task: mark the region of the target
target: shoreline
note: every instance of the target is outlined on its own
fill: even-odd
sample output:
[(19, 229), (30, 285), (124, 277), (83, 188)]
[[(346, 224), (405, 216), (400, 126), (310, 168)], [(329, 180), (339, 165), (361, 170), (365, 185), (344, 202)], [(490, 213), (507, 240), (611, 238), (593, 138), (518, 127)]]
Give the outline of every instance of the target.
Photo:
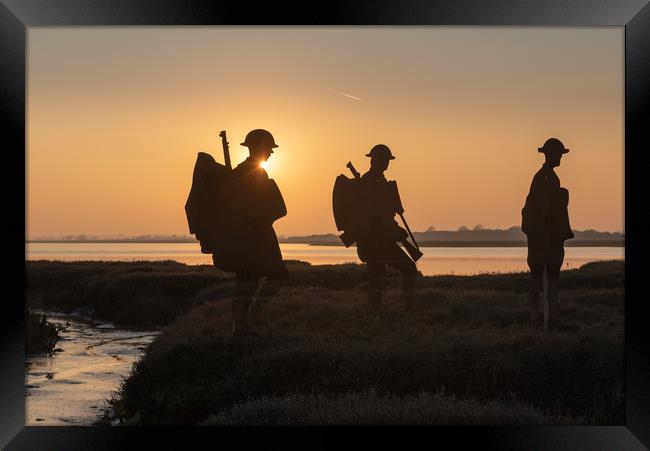
[[(163, 240), (27, 240), (25, 244), (131, 244), (185, 244), (200, 243), (197, 241), (191, 241), (181, 240), (177, 241)], [(527, 247), (526, 241), (425, 241), (417, 244), (421, 247), (522, 247)], [(579, 241), (567, 240), (563, 246), (568, 247), (625, 247), (624, 241), (590, 241), (585, 240)], [(324, 242), (286, 241), (280, 240), (279, 244), (298, 244), (312, 246), (345, 246), (342, 242), (338, 241)]]
[[(420, 248), (437, 247), (498, 247), (516, 247), (527, 248), (527, 242), (523, 241), (427, 241), (418, 243)], [(592, 241), (580, 241), (572, 243), (568, 241), (564, 243), (564, 247), (625, 247), (624, 242)], [(313, 246), (344, 246), (343, 242), (311, 243), (290, 243), (284, 242), (283, 244), (307, 244)]]

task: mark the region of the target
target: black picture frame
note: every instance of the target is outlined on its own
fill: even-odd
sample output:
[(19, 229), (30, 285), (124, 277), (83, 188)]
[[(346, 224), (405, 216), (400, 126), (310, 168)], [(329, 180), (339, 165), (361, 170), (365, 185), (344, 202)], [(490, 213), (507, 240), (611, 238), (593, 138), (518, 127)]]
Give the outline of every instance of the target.
[[(650, 98), (650, 8), (647, 0), (630, 0), (605, 2), (593, 0), (498, 0), (428, 1), (424, 0), (392, 1), (336, 1), (295, 5), (270, 2), (254, 6), (249, 3), (170, 0), (3, 0), (0, 4), (0, 107), (3, 129), (3, 175), (0, 180), (4, 216), (0, 220), (0, 231), (5, 238), (4, 259), (8, 263), (2, 273), (3, 298), (0, 334), (0, 446), (9, 449), (109, 449), (140, 446), (151, 448), (162, 445), (193, 449), (204, 439), (209, 447), (223, 446), (229, 438), (245, 445), (251, 442), (295, 446), (405, 446), (405, 439), (420, 440), (431, 446), (450, 439), (455, 449), (470, 445), (475, 449), (577, 450), (645, 450), (650, 444), (650, 344), (645, 323), (649, 310), (644, 289), (644, 261), (650, 234), (650, 208), (643, 192), (646, 167), (643, 163), (644, 153), (650, 148), (649, 129), (644, 112)], [(284, 25), (392, 25), (594, 26), (616, 26), (625, 28), (625, 211), (626, 413), (624, 426), (583, 427), (521, 427), (339, 428), (258, 428), (251, 434), (238, 429), (189, 428), (25, 427), (24, 358), (25, 226), (25, 183), (20, 184), (20, 174), (25, 175), (26, 27), (49, 26), (158, 25), (237, 25), (279, 24)], [(18, 174), (17, 181), (8, 174)]]

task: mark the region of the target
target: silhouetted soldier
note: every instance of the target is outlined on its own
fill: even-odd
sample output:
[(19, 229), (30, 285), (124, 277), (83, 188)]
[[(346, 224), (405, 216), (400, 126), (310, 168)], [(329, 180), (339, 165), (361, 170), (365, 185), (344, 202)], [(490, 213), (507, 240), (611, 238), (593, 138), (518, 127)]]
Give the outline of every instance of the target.
[(547, 283), (546, 296), (548, 303), (548, 317), (544, 328), (552, 328), (556, 326), (559, 314), (559, 307), (557, 281), (564, 258), (564, 240), (573, 238), (568, 216), (568, 190), (560, 186), (560, 181), (553, 168), (559, 166), (562, 155), (569, 151), (558, 139), (550, 137), (538, 151), (545, 153), (545, 163), (533, 178), (522, 214), (522, 231), (527, 235), (528, 245), (528, 256), (527, 260), (531, 273), (531, 280), (529, 292), (530, 320), (533, 327), (541, 327), (543, 322), (543, 312), (540, 317), (540, 293), (544, 288), (545, 278)]
[[(191, 187), (185, 207), (190, 232), (195, 235), (201, 246), (201, 252), (212, 254), (214, 265), (223, 271), (236, 273), (236, 286), (232, 301), (233, 337), (249, 332), (249, 312), (254, 323), (259, 321), (260, 307), (277, 292), (283, 282), (288, 276), (272, 224), (287, 213), (283, 198), (274, 180), (269, 178), (262, 165), (271, 155), (277, 146), (272, 135), (267, 130), (257, 129), (248, 133), (242, 146), (248, 146), (250, 156), (233, 170), (225, 130), (220, 132), (224, 155), (225, 165), (218, 163), (209, 153), (199, 152), (194, 168)], [(266, 280), (258, 294), (257, 302), (251, 306), (260, 281), (264, 276)]]
[(377, 312), (381, 310), (382, 295), (385, 288), (385, 266), (388, 265), (400, 271), (402, 278), (402, 296), (406, 309), (411, 306), (417, 270), (414, 262), (396, 243), (406, 240), (407, 232), (396, 223), (395, 216), (401, 206), (396, 184), (388, 182), (384, 175), (390, 160), (395, 159), (387, 145), (379, 144), (372, 148), (366, 156), (371, 157), (370, 168), (359, 180), (359, 220), (356, 230), (357, 251), (360, 259), (367, 263), (369, 282), (368, 305), (371, 310)]
[[(272, 225), (275, 220), (286, 215), (286, 210), (282, 196), (274, 181), (270, 179), (261, 164), (267, 160), (277, 146), (270, 132), (259, 128), (248, 133), (242, 145), (248, 147), (250, 156), (234, 169), (228, 187), (228, 195), (233, 201), (228, 210), (231, 217), (228, 223), (232, 225), (231, 234), (235, 242), (239, 244), (237, 251), (239, 258), (232, 256), (235, 261), (236, 285), (232, 303), (233, 329), (233, 336), (239, 336), (250, 332), (251, 321), (254, 326), (260, 323), (259, 313), (261, 308), (271, 297), (275, 295), (288, 277), (288, 271), (283, 262), (278, 240)], [(255, 302), (251, 305), (260, 281), (264, 277), (266, 277)]]

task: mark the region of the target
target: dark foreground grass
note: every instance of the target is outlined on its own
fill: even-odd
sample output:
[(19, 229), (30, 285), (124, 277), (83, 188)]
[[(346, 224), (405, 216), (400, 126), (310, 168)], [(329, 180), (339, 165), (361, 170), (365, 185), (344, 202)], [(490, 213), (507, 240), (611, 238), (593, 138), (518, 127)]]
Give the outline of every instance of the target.
[(278, 425), (282, 426), (295, 425), (305, 426), (310, 425), (478, 425), (484, 426), (507, 425), (549, 424), (556, 425), (574, 423), (567, 417), (546, 416), (524, 404), (513, 402), (494, 402), (482, 403), (471, 400), (463, 400), (441, 394), (422, 393), (417, 395), (398, 396), (390, 394), (381, 396), (372, 390), (359, 393), (351, 393), (335, 395), (309, 394), (294, 394), (281, 397), (270, 397), (264, 396), (232, 407), (199, 423), (204, 426), (224, 426), (249, 425), (259, 426)]
[[(171, 263), (109, 264), (100, 275), (101, 264), (76, 279), (77, 292), (84, 293), (83, 286), (96, 283), (111, 287), (112, 297), (97, 294), (89, 300), (96, 313), (111, 310), (102, 304), (113, 302), (123, 312), (141, 310), (138, 317), (145, 318), (158, 308), (170, 324), (148, 348), (107, 408), (105, 418), (136, 424), (568, 424), (612, 425), (624, 423), (624, 307), (622, 262), (600, 262), (562, 273), (560, 281), (562, 314), (559, 330), (548, 333), (531, 330), (527, 324), (527, 274), (424, 277), (419, 281), (415, 309), (404, 313), (399, 302), (398, 280), (391, 275), (384, 313), (380, 319), (365, 315), (365, 278), (363, 267), (356, 265), (314, 267), (299, 263), (290, 264), (292, 280), (263, 312), (269, 324), (258, 336), (234, 343), (230, 338), (231, 319), (228, 293), (232, 279), (207, 267), (189, 267)], [(83, 266), (39, 262), (30, 272), (30, 278), (43, 270), (84, 273)], [(57, 278), (40, 274), (40, 287), (52, 286)], [(78, 300), (64, 302), (73, 308), (84, 305)], [(38, 300), (46, 304), (49, 297), (43, 289)], [(166, 295), (163, 308), (157, 305), (160, 294)], [(182, 315), (170, 322), (174, 314)]]

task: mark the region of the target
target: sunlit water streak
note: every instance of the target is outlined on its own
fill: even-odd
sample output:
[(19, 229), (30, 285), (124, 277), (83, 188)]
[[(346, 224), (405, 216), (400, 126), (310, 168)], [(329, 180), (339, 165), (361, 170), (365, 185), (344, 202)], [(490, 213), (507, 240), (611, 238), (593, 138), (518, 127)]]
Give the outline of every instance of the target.
[[(212, 264), (211, 254), (201, 254), (198, 243), (27, 243), (27, 259), (32, 260), (42, 259), (70, 261), (81, 260), (132, 261), (139, 260), (173, 260), (191, 265)], [(524, 247), (427, 247), (421, 249), (425, 255), (418, 261), (418, 269), (425, 275), (451, 274), (464, 275), (497, 272), (527, 271), (526, 256), (528, 250)], [(281, 248), (284, 259), (300, 260), (315, 264), (338, 264), (352, 262), (359, 263), (355, 248), (346, 248), (342, 246), (313, 246), (305, 244), (291, 244), (281, 243)], [(564, 269), (573, 269), (592, 261), (618, 259), (624, 259), (624, 247), (565, 247)]]
[(133, 363), (140, 359), (148, 345), (159, 332), (143, 330), (126, 330), (114, 328), (111, 323), (99, 323), (91, 324), (69, 315), (61, 315), (47, 312), (48, 321), (56, 325), (67, 326), (56, 346), (60, 350), (51, 356), (45, 355), (26, 356), (25, 398), (26, 402), (26, 426), (45, 425), (90, 425), (97, 421), (97, 416), (104, 405), (104, 400), (110, 397), (112, 392), (118, 388), (122, 380), (130, 373)]

